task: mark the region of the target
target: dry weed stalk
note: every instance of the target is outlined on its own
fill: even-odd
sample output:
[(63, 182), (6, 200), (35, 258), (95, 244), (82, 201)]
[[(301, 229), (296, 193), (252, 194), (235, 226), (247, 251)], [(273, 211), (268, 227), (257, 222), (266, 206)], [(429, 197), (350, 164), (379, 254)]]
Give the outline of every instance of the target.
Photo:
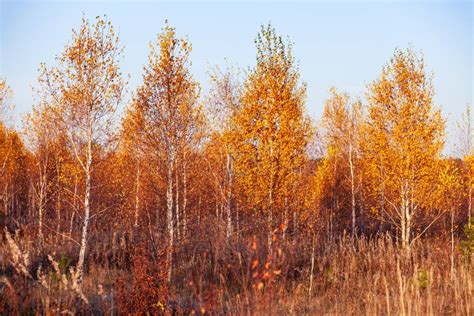
[(28, 252), (22, 252), (10, 234), (7, 229), (4, 229), (6, 238), (9, 248), (12, 259), (13, 266), (18, 273), (23, 275), (28, 278), (33, 278), (28, 270), (30, 263), (29, 256)]
[[(18, 273), (29, 279), (34, 280), (30, 272), (29, 273), (30, 265), (29, 255), (28, 251), (22, 251), (9, 232), (5, 229), (6, 238), (9, 248), (13, 266)], [(76, 270), (71, 266), (69, 271), (72, 278), (69, 279), (66, 274), (62, 272), (57, 261), (48, 253), (48, 258), (55, 272), (59, 278), (63, 289), (67, 290), (71, 290), (77, 294), (82, 299), (84, 303), (89, 304), (89, 302), (79, 286), (79, 276)], [(47, 275), (43, 272), (41, 264), (40, 264), (36, 272), (37, 280), (36, 282), (44, 288), (49, 291), (51, 287), (47, 280)], [(8, 285), (9, 283), (5, 276), (3, 282)]]

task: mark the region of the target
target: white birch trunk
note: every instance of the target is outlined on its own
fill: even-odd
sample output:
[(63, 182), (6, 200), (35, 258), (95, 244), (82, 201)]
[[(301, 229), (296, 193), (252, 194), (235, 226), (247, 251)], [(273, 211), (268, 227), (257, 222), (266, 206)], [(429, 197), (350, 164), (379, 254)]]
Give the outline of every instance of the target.
[(184, 152), (183, 157), (183, 235), (186, 236), (187, 234), (187, 216), (186, 211), (187, 213), (187, 177), (186, 158), (186, 152)]
[(44, 161), (39, 157), (39, 173), (40, 177), (39, 182), (38, 210), (39, 214), (38, 225), (38, 238), (42, 244), (44, 240), (43, 229), (43, 219), (46, 201), (47, 187), (47, 180), (48, 182), (46, 171), (47, 173), (48, 156), (46, 156)]
[(84, 214), (82, 231), (81, 235), (81, 239), (79, 257), (76, 270), (76, 276), (79, 288), (80, 288), (82, 282), (83, 276), (83, 269), (84, 263), (87, 244), (87, 240), (88, 228), (90, 217), (90, 203), (91, 181), (92, 152), (92, 137), (91, 128), (89, 125), (89, 133), (88, 138), (85, 168), (85, 185), (84, 208)]
[(56, 167), (57, 173), (56, 186), (58, 189), (58, 193), (56, 206), (57, 220), (57, 232), (56, 243), (58, 243), (61, 235), (60, 233), (61, 227), (61, 190), (59, 190), (60, 186), (60, 173), (61, 175), (60, 164), (57, 158), (56, 161)]
[(226, 204), (227, 226), (226, 235), (227, 241), (228, 241), (232, 233), (232, 220), (231, 213), (232, 193), (233, 177), (232, 168), (232, 164), (231, 155), (227, 153), (226, 158), (226, 169), (228, 182), (227, 191)]
[(309, 291), (309, 298), (311, 299), (312, 294), (313, 282), (314, 267), (315, 255), (315, 239), (314, 232), (312, 238), (311, 257), (311, 267), (310, 274)]
[(167, 216), (168, 242), (167, 260), (169, 265), (168, 272), (168, 282), (171, 282), (172, 272), (173, 249), (174, 247), (174, 235), (173, 212), (173, 167), (173, 163), (168, 157), (167, 168), (167, 195), (166, 193), (167, 201)]
[(176, 194), (175, 202), (176, 222), (176, 229), (177, 239), (179, 242), (180, 238), (181, 221), (180, 216), (179, 197), (179, 175), (177, 163), (175, 161), (175, 174), (176, 180), (175, 187), (176, 185), (176, 190), (175, 194)]
[(401, 196), (401, 226), (400, 224), (402, 246), (405, 250), (409, 251), (410, 245), (411, 223), (411, 212), (409, 200), (408, 184), (406, 182), (402, 185)]

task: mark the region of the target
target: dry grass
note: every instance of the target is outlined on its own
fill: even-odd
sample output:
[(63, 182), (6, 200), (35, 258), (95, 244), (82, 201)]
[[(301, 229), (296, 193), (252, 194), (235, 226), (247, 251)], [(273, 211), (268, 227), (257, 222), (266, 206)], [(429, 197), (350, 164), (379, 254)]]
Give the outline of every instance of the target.
[(390, 238), (383, 237), (369, 241), (364, 239), (355, 240), (344, 239), (335, 245), (324, 250), (322, 257), (318, 258), (316, 265), (316, 289), (307, 303), (296, 304), (290, 299), (288, 310), (297, 312), (341, 314), (384, 314), (391, 315), (449, 314), (468, 315), (474, 309), (473, 274), (472, 265), (457, 254), (451, 270), (449, 244), (432, 240), (416, 245), (408, 255), (396, 248)]
[[(223, 239), (224, 230), (217, 224), (203, 223), (208, 229), (205, 234), (197, 227), (187, 241), (183, 240), (177, 252), (172, 285), (168, 285), (165, 280), (166, 263), (159, 242), (159, 234), (152, 240), (146, 232), (120, 233), (93, 244), (89, 251), (83, 287), (84, 299), (72, 287), (75, 246), (67, 242), (58, 245), (40, 246), (34, 241), (18, 236), (10, 241), (3, 237), (0, 249), (0, 268), (2, 273), (0, 303), (2, 313), (73, 313), (80, 312), (114, 314), (136, 313), (221, 314), (295, 314), (372, 315), (376, 314), (397, 315), (444, 314), (469, 315), (474, 312), (474, 265), (457, 249), (461, 241), (457, 239), (452, 262), (450, 241), (443, 238), (422, 240), (414, 246), (409, 254), (399, 249), (390, 237), (382, 236), (373, 239), (342, 237), (329, 243), (322, 238), (316, 240), (312, 293), (308, 293), (311, 267), (311, 244), (308, 238), (288, 238), (284, 240), (277, 234), (272, 251), (267, 251), (265, 236), (250, 234), (246, 237), (236, 238), (227, 243)], [(22, 255), (28, 255), (29, 261), (23, 260)], [(12, 241), (18, 248), (11, 248)]]

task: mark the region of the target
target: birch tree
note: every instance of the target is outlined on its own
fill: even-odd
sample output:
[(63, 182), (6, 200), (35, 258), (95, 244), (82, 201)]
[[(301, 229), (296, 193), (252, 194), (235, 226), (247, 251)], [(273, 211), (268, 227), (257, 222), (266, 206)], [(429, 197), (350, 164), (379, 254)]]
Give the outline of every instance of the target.
[(383, 197), (382, 205), (373, 206), (373, 210), (396, 227), (403, 248), (409, 249), (413, 239), (416, 216), (429, 208), (430, 192), (435, 191), (438, 180), (439, 161), (444, 143), (445, 125), (439, 109), (433, 106), (433, 92), (431, 76), (426, 73), (423, 59), (419, 57), (409, 48), (407, 51), (396, 50), (389, 64), (384, 67), (379, 78), (369, 85), (368, 99), (369, 110), (364, 142), (364, 154), (367, 164), (367, 175), (370, 179), (372, 194)]
[(32, 187), (37, 201), (35, 204), (38, 209), (38, 237), (41, 243), (44, 239), (43, 228), (45, 210), (47, 205), (52, 184), (50, 165), (52, 161), (50, 142), (53, 138), (51, 131), (55, 128), (50, 118), (40, 105), (34, 108), (32, 112), (28, 114), (25, 121), (26, 133), (28, 137), (32, 154), (32, 162), (33, 168), (32, 173), (37, 177), (30, 177), (32, 183)]
[(192, 126), (196, 120), (198, 109), (196, 105), (199, 86), (194, 80), (189, 70), (190, 65), (189, 56), (192, 47), (185, 38), (177, 38), (175, 29), (166, 25), (158, 36), (157, 44), (150, 44), (151, 49), (148, 65), (144, 68), (143, 83), (138, 89), (133, 104), (142, 119), (141, 123), (143, 136), (142, 143), (148, 151), (152, 151), (156, 158), (163, 163), (166, 182), (166, 221), (168, 245), (167, 258), (169, 265), (168, 280), (171, 281), (173, 255), (175, 240), (174, 221), (179, 211), (179, 199), (174, 203), (174, 193), (178, 194), (179, 187), (174, 175), (180, 171), (176, 169), (179, 157), (183, 155), (186, 142), (192, 137)]
[(0, 204), (0, 209), (3, 211), (0, 215), (0, 221), (3, 221), (3, 215), (10, 220), (16, 218), (13, 222), (16, 224), (23, 224), (27, 221), (26, 211), (28, 210), (27, 191), (28, 172), (27, 159), (27, 152), (21, 137), (15, 130), (11, 128), (12, 122), (12, 111), (14, 107), (11, 102), (13, 94), (5, 79), (0, 78)]
[(458, 139), (457, 150), (459, 155), (463, 161), (466, 178), (467, 200), (467, 215), (468, 225), (471, 225), (472, 217), (472, 203), (473, 195), (472, 193), (474, 185), (474, 168), (473, 164), (474, 158), (474, 138), (472, 122), (472, 109), (470, 104), (466, 104), (466, 109), (462, 116), (461, 120), (457, 124)]
[(209, 141), (206, 145), (206, 155), (209, 168), (209, 172), (212, 177), (217, 200), (224, 205), (226, 220), (226, 238), (229, 239), (233, 231), (232, 214), (235, 202), (235, 176), (234, 159), (232, 152), (231, 135), (234, 129), (232, 122), (233, 117), (238, 111), (240, 107), (240, 100), (241, 86), (238, 80), (238, 75), (230, 68), (224, 71), (216, 67), (211, 73), (210, 79), (211, 87), (206, 103), (208, 107), (208, 116), (210, 134)]
[(66, 46), (64, 50), (56, 59), (58, 65), (48, 68), (45, 64), (41, 65), (39, 81), (42, 88), (44, 101), (55, 115), (58, 126), (67, 137), (69, 146), (82, 170), (84, 177), (84, 191), (82, 204), (83, 215), (78, 263), (76, 267), (75, 276), (79, 289), (82, 282), (84, 265), (88, 238), (88, 230), (92, 212), (91, 208), (92, 180), (94, 164), (94, 147), (102, 145), (106, 145), (110, 138), (114, 115), (117, 106), (121, 101), (125, 84), (118, 65), (122, 54), (122, 49), (119, 44), (119, 40), (110, 22), (98, 17), (92, 25), (87, 19), (83, 18), (79, 29), (73, 31), (72, 41)]
[(330, 90), (331, 96), (326, 102), (322, 120), (325, 130), (326, 146), (330, 148), (328, 151), (329, 158), (336, 164), (340, 161), (343, 166), (344, 178), (348, 180), (349, 184), (351, 216), (351, 230), (354, 235), (356, 232), (356, 218), (357, 198), (356, 196), (361, 185), (361, 172), (359, 169), (360, 162), (359, 135), (363, 121), (361, 102), (351, 102), (348, 95), (343, 93), (338, 92), (334, 87)]
[(233, 135), (236, 177), (244, 192), (256, 208), (261, 210), (266, 219), (268, 230), (268, 245), (271, 249), (274, 220), (274, 212), (278, 210), (285, 211), (284, 205), (289, 193), (297, 178), (306, 159), (306, 154), (305, 150), (311, 135), (309, 120), (305, 117), (304, 108), (304, 102), (306, 87), (299, 82), (299, 72), (292, 54), (292, 44), (283, 40), (270, 25), (262, 28), (256, 39), (257, 59), (255, 68), (250, 71), (244, 83), (240, 102), (241, 108), (233, 120), (235, 131)]
[[(11, 155), (12, 148), (7, 143), (7, 129), (5, 125), (5, 121), (10, 108), (10, 103), (12, 96), (12, 92), (10, 88), (4, 79), (0, 78), (0, 130), (3, 136), (0, 144), (3, 148), (2, 149), (2, 154), (0, 160), (0, 176), (3, 176), (5, 174), (7, 167), (7, 163)], [(2, 200), (5, 198), (3, 194), (1, 194)]]
[(4, 78), (0, 78), (0, 122), (1, 124), (5, 124), (8, 118), (9, 119), (10, 119), (10, 115), (13, 108), (11, 101), (13, 94), (11, 89)]

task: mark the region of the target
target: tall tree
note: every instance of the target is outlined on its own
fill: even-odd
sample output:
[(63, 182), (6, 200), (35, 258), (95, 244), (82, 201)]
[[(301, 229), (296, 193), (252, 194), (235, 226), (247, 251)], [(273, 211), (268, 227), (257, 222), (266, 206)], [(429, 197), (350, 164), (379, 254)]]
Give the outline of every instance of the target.
[(141, 114), (135, 107), (131, 107), (126, 110), (124, 118), (122, 121), (122, 126), (120, 138), (120, 152), (126, 165), (131, 163), (131, 167), (135, 169), (134, 185), (132, 191), (134, 191), (134, 217), (133, 215), (134, 226), (138, 226), (140, 209), (140, 199), (141, 195), (140, 193), (144, 158), (143, 160), (144, 153), (139, 150), (139, 146), (135, 146), (143, 136), (141, 132), (141, 128), (143, 124)]
[(41, 243), (44, 239), (43, 230), (44, 216), (49, 194), (52, 185), (50, 165), (53, 160), (51, 153), (51, 142), (53, 138), (52, 132), (55, 127), (49, 115), (39, 106), (27, 115), (25, 122), (26, 134), (28, 137), (32, 155), (32, 167), (30, 179), (36, 200), (36, 205), (38, 209), (38, 237)]
[(234, 118), (235, 130), (233, 134), (235, 147), (234, 151), (236, 176), (240, 185), (254, 207), (263, 211), (267, 218), (269, 248), (271, 246), (275, 210), (283, 211), (283, 222), (287, 223), (288, 209), (285, 205), (288, 201), (290, 190), (295, 183), (306, 160), (306, 146), (311, 135), (310, 124), (304, 113), (304, 102), (306, 87), (299, 83), (299, 73), (292, 54), (292, 44), (278, 37), (273, 26), (262, 27), (256, 41), (257, 57), (257, 64), (250, 72), (244, 84), (241, 99), (241, 108)]
[(357, 192), (360, 188), (361, 184), (361, 172), (359, 169), (360, 159), (357, 158), (360, 154), (359, 145), (360, 131), (363, 121), (362, 107), (360, 102), (351, 102), (348, 95), (343, 93), (338, 92), (334, 87), (330, 90), (331, 96), (326, 102), (322, 120), (325, 131), (326, 146), (330, 148), (327, 153), (331, 155), (329, 158), (335, 164), (341, 163), (343, 168), (344, 176), (349, 185), (351, 217), (351, 230), (354, 235), (356, 232), (356, 224)]
[(231, 137), (234, 127), (232, 120), (234, 116), (238, 111), (240, 107), (241, 84), (238, 80), (238, 76), (231, 67), (225, 71), (215, 68), (211, 73), (211, 86), (209, 95), (206, 101), (210, 135), (206, 148), (205, 156), (208, 163), (210, 174), (217, 199), (222, 206), (224, 206), (226, 218), (226, 238), (228, 239), (233, 231), (232, 214), (235, 202), (234, 167), (234, 158), (232, 154)]
[(415, 216), (425, 210), (430, 201), (430, 191), (435, 190), (437, 185), (439, 161), (444, 142), (444, 121), (439, 110), (432, 106), (433, 90), (430, 76), (426, 74), (424, 61), (410, 49), (403, 51), (397, 49), (388, 65), (384, 67), (379, 78), (370, 84), (368, 94), (369, 108), (368, 119), (365, 132), (364, 153), (368, 166), (367, 170), (371, 185), (372, 194), (378, 197), (380, 202), (373, 206), (378, 213), (397, 227), (403, 248), (409, 249), (414, 234)]
[(13, 94), (11, 89), (4, 79), (0, 78), (0, 204), (0, 222), (3, 222), (5, 216), (9, 224), (16, 223), (23, 224), (26, 222), (25, 213), (27, 209), (27, 153), (20, 135), (13, 129), (9, 126), (12, 122), (11, 115), (14, 106), (11, 102)]
[[(10, 108), (10, 104), (12, 96), (12, 92), (10, 88), (4, 79), (0, 78), (0, 127), (5, 134), (6, 132), (5, 121)], [(5, 148), (5, 153), (4, 151), (0, 160), (0, 176), (5, 172), (7, 161), (10, 155), (9, 152), (12, 148)], [(4, 141), (1, 145), (5, 146)]]
[(458, 143), (457, 147), (458, 153), (463, 160), (466, 178), (467, 202), (467, 207), (468, 209), (467, 214), (468, 224), (471, 225), (472, 213), (472, 203), (473, 195), (472, 193), (474, 185), (474, 169), (473, 165), (474, 157), (474, 132), (472, 124), (472, 109), (470, 104), (467, 104), (465, 112), (462, 115), (461, 121), (457, 122), (458, 136)]
[(17, 227), (24, 224), (28, 221), (27, 210), (28, 212), (28, 162), (27, 164), (28, 153), (20, 136), (17, 132), (4, 126), (0, 121), (0, 222), (6, 219), (7, 223)]
[(1, 78), (0, 79), (0, 123), (5, 124), (6, 120), (9, 119), (9, 115), (13, 107), (11, 103), (12, 95), (12, 91), (5, 79)]
[(84, 175), (83, 217), (79, 256), (75, 274), (77, 285), (80, 289), (83, 276), (83, 270), (87, 244), (89, 222), (91, 218), (91, 203), (92, 177), (94, 165), (94, 152), (96, 147), (107, 144), (111, 135), (112, 121), (117, 106), (122, 98), (125, 83), (119, 68), (119, 61), (123, 50), (119, 45), (119, 40), (110, 22), (97, 16), (95, 23), (91, 24), (86, 18), (82, 18), (82, 23), (78, 30), (73, 31), (72, 41), (56, 59), (58, 65), (48, 69), (43, 63), (39, 80), (42, 87), (44, 102), (55, 115), (55, 119), (59, 127), (67, 137), (69, 144)]
[[(176, 167), (180, 156), (185, 153), (186, 143), (193, 137), (194, 125), (198, 119), (196, 101), (198, 97), (199, 86), (190, 73), (189, 68), (190, 64), (189, 57), (191, 46), (185, 38), (178, 39), (174, 28), (166, 25), (158, 37), (157, 43), (150, 45), (151, 51), (148, 65), (144, 68), (143, 83), (138, 89), (133, 105), (142, 125), (142, 143), (148, 151), (152, 151), (157, 159), (161, 161), (165, 171), (166, 187), (166, 201), (167, 209), (166, 216), (168, 236), (168, 248), (167, 259), (169, 263), (168, 280), (171, 280), (175, 233), (174, 228), (174, 218), (179, 215), (179, 198), (174, 206), (174, 193), (178, 196), (179, 184), (177, 176), (179, 171)], [(178, 230), (180, 224), (178, 220)]]

